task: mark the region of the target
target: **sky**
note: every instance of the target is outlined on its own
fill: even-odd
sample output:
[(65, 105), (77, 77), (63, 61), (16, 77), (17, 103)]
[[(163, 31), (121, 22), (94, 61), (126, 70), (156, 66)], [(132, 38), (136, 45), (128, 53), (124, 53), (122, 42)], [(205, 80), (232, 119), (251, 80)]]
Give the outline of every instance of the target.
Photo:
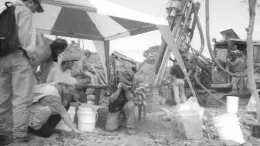
[[(211, 38), (215, 38), (221, 41), (222, 37), (219, 32), (228, 29), (233, 28), (238, 35), (242, 39), (246, 39), (246, 33), (245, 29), (248, 25), (248, 9), (246, 4), (241, 3), (241, 0), (210, 0), (210, 30)], [(134, 59), (138, 61), (143, 61), (144, 57), (142, 55), (143, 52), (152, 46), (161, 44), (161, 36), (158, 31), (154, 31), (148, 33), (112, 41), (111, 42), (111, 51), (117, 51)], [(168, 0), (107, 0), (124, 7), (130, 8), (142, 13), (158, 18), (158, 20), (165, 19), (166, 15), (165, 11), (165, 7)], [(119, 12), (115, 9), (111, 8), (101, 8), (97, 7), (100, 13), (118, 16), (133, 17), (130, 13), (126, 16), (124, 16), (128, 14), (122, 14), (125, 12)], [(201, 2), (201, 7), (199, 11), (199, 15), (203, 30), (205, 36), (205, 0), (194, 0), (194, 2)], [(254, 36), (254, 40), (260, 40), (260, 17), (257, 12)], [(197, 31), (192, 43), (193, 47), (199, 49), (200, 45), (200, 40)], [(209, 57), (209, 53), (205, 49), (204, 55)], [(205, 48), (207, 49), (206, 45)]]

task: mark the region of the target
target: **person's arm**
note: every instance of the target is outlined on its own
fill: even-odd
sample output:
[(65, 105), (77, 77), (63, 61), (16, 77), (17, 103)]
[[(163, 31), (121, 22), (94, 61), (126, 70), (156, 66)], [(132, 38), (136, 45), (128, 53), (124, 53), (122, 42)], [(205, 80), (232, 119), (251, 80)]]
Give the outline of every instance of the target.
[(134, 81), (130, 81), (125, 78), (123, 74), (123, 72), (119, 72), (118, 74), (119, 74), (120, 83), (121, 82), (125, 83), (129, 85), (133, 85), (134, 83)]
[(229, 62), (231, 66), (235, 66), (240, 63), (240, 60), (238, 58), (233, 62), (232, 63), (229, 59), (228, 62)]
[(55, 75), (56, 77), (55, 71), (56, 69), (54, 68), (56, 67), (52, 68), (47, 77), (46, 82), (46, 83), (50, 83), (55, 81)]
[(74, 132), (79, 133), (81, 132), (77, 129), (72, 120), (68, 114), (60, 99), (60, 97), (53, 96), (49, 96), (44, 98), (44, 101), (46, 104), (51, 110), (54, 114), (60, 114), (65, 123), (66, 123)]
[(112, 93), (109, 97), (109, 101), (110, 103), (115, 101), (116, 99), (117, 101), (118, 96), (119, 98), (120, 93), (122, 90), (121, 83), (119, 83), (118, 86), (118, 88), (116, 92)]
[(61, 116), (65, 123), (76, 133), (81, 133), (76, 127), (72, 120), (66, 111), (65, 113), (61, 114)]
[(19, 38), (22, 48), (26, 50), (27, 51), (31, 51), (35, 49), (36, 45), (36, 32), (35, 28), (33, 24), (33, 14), (30, 9), (21, 6), (17, 6), (16, 9), (16, 18), (18, 29), (18, 34)]

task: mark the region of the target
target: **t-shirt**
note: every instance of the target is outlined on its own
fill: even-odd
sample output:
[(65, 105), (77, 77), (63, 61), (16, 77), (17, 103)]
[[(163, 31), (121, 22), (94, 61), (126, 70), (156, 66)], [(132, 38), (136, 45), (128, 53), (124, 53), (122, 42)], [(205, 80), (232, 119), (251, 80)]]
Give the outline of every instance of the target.
[(184, 74), (181, 69), (179, 65), (174, 65), (171, 69), (170, 74), (174, 76), (179, 79), (184, 79), (185, 75), (184, 77)]
[(64, 72), (62, 70), (60, 64), (55, 64), (55, 67), (53, 67), (49, 74), (47, 79), (47, 83), (58, 82), (67, 83), (65, 84), (74, 85), (77, 83), (77, 80), (71, 76), (71, 72), (72, 71), (68, 70)]
[(233, 72), (241, 72), (245, 71), (246, 67), (245, 60), (241, 58), (237, 58), (234, 62), (235, 63), (231, 63)]

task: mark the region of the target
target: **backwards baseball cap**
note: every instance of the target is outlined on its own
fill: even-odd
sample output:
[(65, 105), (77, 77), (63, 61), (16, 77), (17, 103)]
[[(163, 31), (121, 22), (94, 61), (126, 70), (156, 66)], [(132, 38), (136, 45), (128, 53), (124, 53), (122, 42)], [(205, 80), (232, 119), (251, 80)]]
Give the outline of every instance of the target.
[(41, 5), (41, 0), (33, 0), (35, 4), (39, 5), (38, 6), (36, 10), (36, 12), (40, 13), (44, 12), (44, 10), (42, 6)]

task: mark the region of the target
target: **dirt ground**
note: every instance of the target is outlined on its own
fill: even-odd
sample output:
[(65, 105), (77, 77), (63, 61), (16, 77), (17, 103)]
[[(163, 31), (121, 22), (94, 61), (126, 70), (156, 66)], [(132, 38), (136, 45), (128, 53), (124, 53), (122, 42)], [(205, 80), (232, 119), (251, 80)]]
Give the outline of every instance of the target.
[[(63, 131), (59, 134), (55, 134), (50, 138), (42, 138), (34, 136), (30, 143), (26, 144), (14, 144), (20, 146), (22, 145), (27, 146), (89, 146), (169, 146), (221, 146), (222, 144), (219, 139), (215, 129), (212, 123), (212, 118), (218, 115), (225, 113), (225, 107), (226, 106), (222, 105), (218, 107), (206, 107), (204, 116), (208, 119), (204, 121), (204, 128), (203, 133), (204, 137), (199, 140), (193, 140), (177, 139), (172, 137), (172, 132), (171, 121), (165, 117), (165, 112), (147, 113), (146, 120), (137, 121), (136, 126), (137, 126), (136, 131), (137, 133), (132, 135), (128, 134), (124, 128), (116, 132), (107, 132), (104, 130), (105, 122), (105, 116), (107, 112), (106, 107), (98, 110), (99, 117), (97, 122), (95, 131), (92, 133), (75, 134), (68, 132)], [(245, 108), (249, 98), (245, 97), (246, 98), (240, 98), (239, 107), (239, 111), (238, 115), (243, 133), (246, 142), (243, 146), (260, 146), (260, 139), (257, 139), (251, 136), (249, 124), (253, 121), (253, 116), (246, 113)], [(225, 93), (214, 93), (217, 97), (221, 98)], [(221, 99), (224, 101), (226, 99)]]

